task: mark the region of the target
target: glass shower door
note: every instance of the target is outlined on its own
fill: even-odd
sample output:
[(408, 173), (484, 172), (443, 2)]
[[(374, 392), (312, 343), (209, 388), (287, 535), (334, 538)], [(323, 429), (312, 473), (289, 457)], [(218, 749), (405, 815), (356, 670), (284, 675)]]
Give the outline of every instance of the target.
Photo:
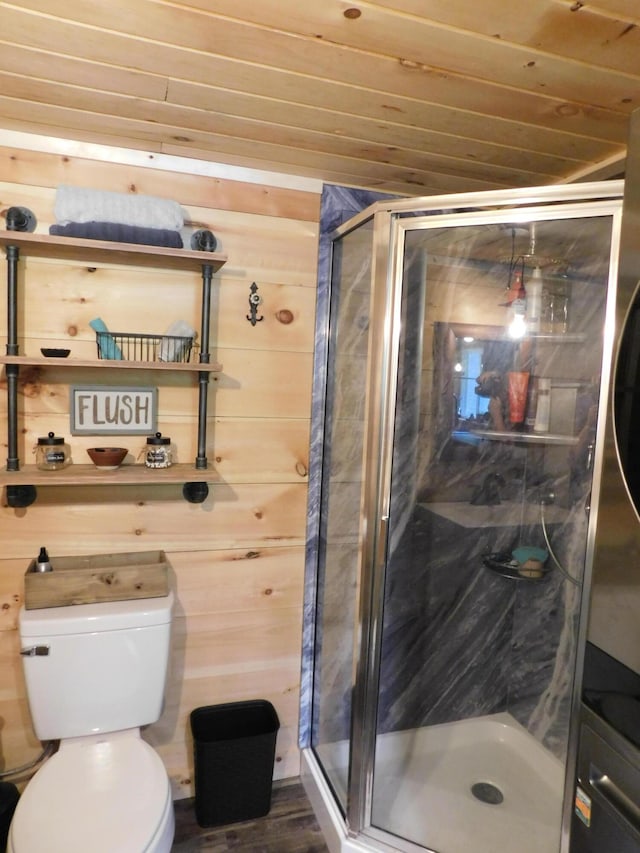
[(563, 211), (540, 208), (510, 223), (508, 213), (449, 216), (445, 227), (436, 215), (403, 221), (402, 301), (397, 308), (400, 327), (386, 561), (380, 615), (380, 652), (370, 831), (382, 831), (442, 853), (508, 853), (557, 853), (560, 849), (575, 665), (579, 641), (588, 523), (611, 259), (613, 209), (595, 205)]
[(329, 366), (326, 388), (322, 482), (314, 653), (314, 676), (311, 742), (342, 809), (346, 812), (351, 738), (352, 695), (354, 676), (354, 649), (357, 626), (361, 492), (367, 353), (370, 307), (371, 239), (372, 223), (367, 223), (335, 243), (333, 254), (330, 324), (327, 359)]

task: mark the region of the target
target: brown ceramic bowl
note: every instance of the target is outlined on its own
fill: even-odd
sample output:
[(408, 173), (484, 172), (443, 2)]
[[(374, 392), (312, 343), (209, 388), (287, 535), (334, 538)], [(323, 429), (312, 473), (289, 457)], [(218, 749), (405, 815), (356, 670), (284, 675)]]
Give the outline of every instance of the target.
[(115, 469), (119, 467), (124, 459), (128, 451), (126, 448), (110, 447), (97, 447), (87, 449), (87, 452), (96, 467), (107, 470)]

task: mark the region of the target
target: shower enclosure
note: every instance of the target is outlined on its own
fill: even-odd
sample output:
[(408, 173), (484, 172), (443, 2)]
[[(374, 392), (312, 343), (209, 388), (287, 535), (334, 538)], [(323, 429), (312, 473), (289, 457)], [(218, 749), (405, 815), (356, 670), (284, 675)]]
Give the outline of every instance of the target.
[(316, 389), (313, 440), (320, 462), (312, 479), (308, 546), (304, 696), (302, 711), (303, 779), (333, 852), (379, 850), (493, 853), (555, 853), (568, 850), (568, 829), (573, 808), (578, 703), (602, 455), (602, 425), (608, 399), (614, 332), (616, 263), (621, 213), (622, 182), (378, 202), (348, 221), (332, 235), (332, 264), (325, 314), (320, 310), (317, 360), (322, 387)]

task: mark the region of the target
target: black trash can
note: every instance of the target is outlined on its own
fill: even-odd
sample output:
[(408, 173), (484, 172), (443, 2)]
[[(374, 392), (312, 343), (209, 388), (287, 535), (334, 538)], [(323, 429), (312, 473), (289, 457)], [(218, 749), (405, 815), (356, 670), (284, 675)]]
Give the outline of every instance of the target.
[(199, 825), (203, 827), (213, 826), (247, 820), (266, 815), (270, 810), (275, 749), (279, 720), (273, 705), (265, 700), (251, 700), (198, 708), (192, 711), (190, 717), (191, 728), (194, 744), (195, 796), (195, 814)]

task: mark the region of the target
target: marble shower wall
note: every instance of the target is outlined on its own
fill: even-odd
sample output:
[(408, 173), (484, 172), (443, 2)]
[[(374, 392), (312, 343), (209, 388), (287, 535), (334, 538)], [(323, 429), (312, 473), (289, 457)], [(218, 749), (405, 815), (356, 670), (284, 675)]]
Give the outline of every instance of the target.
[[(487, 515), (483, 522), (473, 520), (462, 503), (458, 515), (449, 504), (418, 504), (414, 517), (388, 561), (379, 703), (379, 731), (390, 731), (508, 711), (547, 747), (562, 755), (566, 744), (579, 600), (578, 589), (556, 572), (541, 580), (517, 581), (498, 575), (482, 565), (487, 552), (511, 550), (516, 536), (541, 546), (540, 529), (531, 511), (531, 523), (523, 526), (511, 507), (470, 507)], [(582, 566), (584, 539), (579, 520), (558, 509), (547, 527), (556, 553), (572, 567)], [(576, 552), (568, 557), (567, 546)]]
[[(345, 281), (347, 292), (331, 288), (331, 235), (337, 227), (374, 202), (393, 197), (383, 194), (330, 185), (323, 187), (321, 203), (311, 435), (301, 687), (301, 703), (299, 744), (301, 748), (309, 746), (315, 719), (315, 740), (321, 742), (343, 740), (349, 733), (354, 619), (356, 600), (356, 579), (359, 499), (362, 474), (360, 466), (364, 409), (364, 381), (362, 377), (368, 332), (368, 281), (371, 258), (370, 241), (359, 251), (350, 252), (349, 263), (354, 265)], [(344, 310), (342, 328), (344, 349), (338, 364), (327, 370), (330, 313)], [(325, 435), (325, 414), (333, 435)], [(328, 478), (323, 486), (323, 470)]]

